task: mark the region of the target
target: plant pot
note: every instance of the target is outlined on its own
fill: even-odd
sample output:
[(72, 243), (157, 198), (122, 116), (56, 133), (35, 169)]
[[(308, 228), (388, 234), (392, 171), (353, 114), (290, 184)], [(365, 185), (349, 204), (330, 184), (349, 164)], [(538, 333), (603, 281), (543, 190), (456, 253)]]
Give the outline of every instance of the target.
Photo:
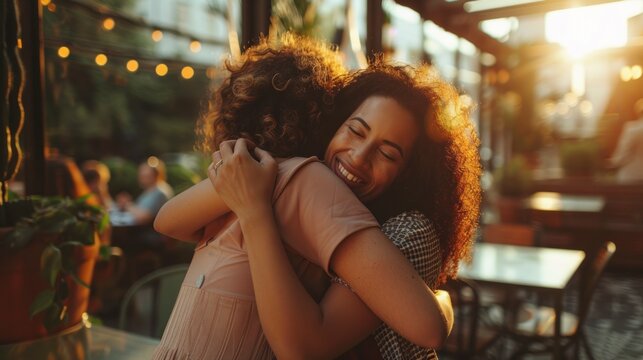
[[(69, 286), (70, 294), (63, 304), (67, 306), (68, 321), (49, 331), (44, 327), (43, 318), (43, 313), (38, 314), (32, 319), (29, 314), (29, 307), (40, 292), (48, 288), (48, 284), (41, 274), (40, 265), (40, 257), (45, 246), (53, 240), (55, 242), (56, 235), (41, 234), (24, 248), (14, 249), (3, 249), (0, 253), (0, 282), (8, 293), (0, 297), (0, 344), (12, 343), (36, 339), (58, 332), (78, 324), (82, 319), (82, 314), (86, 311), (89, 297), (89, 289), (77, 284), (71, 277), (65, 276), (65, 280)], [(96, 259), (99, 251), (98, 237), (96, 235), (94, 244), (90, 246), (82, 246), (70, 248), (76, 261), (75, 272), (83, 282), (90, 284)], [(12, 228), (0, 228), (0, 237), (4, 237)]]

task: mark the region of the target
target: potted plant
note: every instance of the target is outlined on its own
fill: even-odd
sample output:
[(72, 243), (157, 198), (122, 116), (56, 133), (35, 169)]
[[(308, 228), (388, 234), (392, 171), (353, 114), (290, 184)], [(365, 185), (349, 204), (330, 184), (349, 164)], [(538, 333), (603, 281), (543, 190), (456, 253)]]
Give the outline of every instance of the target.
[(498, 192), (500, 196), (497, 203), (501, 221), (507, 223), (515, 223), (520, 221), (520, 212), (522, 208), (522, 198), (530, 193), (532, 185), (532, 174), (526, 159), (522, 156), (515, 156), (495, 172), (494, 178)]
[(63, 330), (80, 322), (88, 303), (89, 285), (99, 249), (96, 233), (107, 225), (107, 217), (102, 209), (85, 203), (86, 197), (76, 199), (53, 197), (34, 197), (27, 199), (13, 200), (0, 204), (0, 281), (9, 293), (0, 298), (0, 315), (3, 325), (0, 329), (0, 343), (13, 343), (37, 338)]
[(600, 161), (599, 156), (599, 148), (597, 143), (592, 140), (581, 140), (577, 141), (563, 143), (560, 148), (561, 166), (563, 169), (566, 177), (579, 178), (577, 177), (588, 178), (593, 177), (598, 170)]

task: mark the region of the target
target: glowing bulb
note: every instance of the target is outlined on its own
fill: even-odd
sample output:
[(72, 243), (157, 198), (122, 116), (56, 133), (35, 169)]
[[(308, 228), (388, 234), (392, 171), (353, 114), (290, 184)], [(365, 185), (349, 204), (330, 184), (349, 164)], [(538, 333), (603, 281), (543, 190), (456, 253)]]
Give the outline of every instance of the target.
[(136, 60), (132, 59), (126, 63), (126, 67), (128, 71), (132, 72), (136, 72), (137, 71), (139, 67), (139, 63)]
[(201, 49), (201, 45), (199, 41), (195, 40), (193, 40), (192, 42), (191, 40), (189, 47), (192, 52), (196, 53), (200, 51)]
[(69, 48), (65, 46), (61, 46), (60, 48), (59, 46), (58, 53), (57, 51), (59, 57), (62, 58), (67, 58), (70, 54), (70, 50)]
[(160, 63), (155, 67), (155, 71), (158, 76), (165, 76), (168, 72), (168, 68), (166, 64)]
[(193, 68), (189, 66), (186, 66), (182, 68), (181, 72), (181, 76), (185, 79), (191, 79), (194, 75), (194, 70)]
[(95, 59), (96, 64), (100, 66), (104, 66), (108, 61), (108, 59), (106, 55), (101, 53), (96, 56)]
[(114, 19), (110, 17), (107, 18), (103, 20), (102, 26), (105, 30), (110, 31), (114, 28), (116, 24)]
[(153, 41), (158, 42), (162, 40), (163, 36), (163, 32), (160, 30), (154, 30), (152, 33), (152, 37)]
[(510, 78), (510, 75), (508, 71), (504, 69), (500, 69), (502, 70), (498, 71), (498, 81), (500, 84), (504, 84), (508, 82)]
[(589, 115), (591, 114), (593, 110), (593, 106), (591, 102), (588, 100), (583, 100), (580, 104), (579, 106), (581, 113), (585, 115)]
[(620, 76), (622, 81), (626, 82), (631, 80), (633, 76), (633, 74), (632, 70), (629, 66), (625, 66), (621, 69)]
[(41, 0), (40, 2), (42, 6), (48, 6), (51, 2), (51, 0)]
[(159, 159), (155, 156), (149, 156), (147, 160), (147, 165), (153, 168), (158, 167), (160, 162)]
[(639, 79), (643, 74), (643, 70), (641, 66), (639, 65), (635, 65), (631, 67), (632, 80), (633, 79)]

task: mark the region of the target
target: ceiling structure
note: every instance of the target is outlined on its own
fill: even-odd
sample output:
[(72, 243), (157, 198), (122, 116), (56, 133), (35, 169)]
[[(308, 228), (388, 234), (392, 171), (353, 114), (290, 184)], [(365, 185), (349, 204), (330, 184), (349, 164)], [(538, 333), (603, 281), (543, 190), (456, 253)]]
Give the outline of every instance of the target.
[(543, 14), (547, 12), (585, 6), (614, 2), (620, 0), (395, 0), (401, 5), (406, 6), (418, 12), (424, 19), (432, 21), (446, 30), (475, 44), (481, 51), (491, 53), (499, 60), (508, 59), (510, 54), (514, 51), (512, 47), (496, 39), (482, 31), (479, 26), (480, 21), (505, 17)]

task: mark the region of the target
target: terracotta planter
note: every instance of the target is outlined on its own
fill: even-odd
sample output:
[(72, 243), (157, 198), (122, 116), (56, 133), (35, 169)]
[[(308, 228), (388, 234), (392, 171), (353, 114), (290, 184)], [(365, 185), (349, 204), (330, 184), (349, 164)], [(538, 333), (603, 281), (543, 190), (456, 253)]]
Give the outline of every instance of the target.
[[(37, 339), (63, 330), (78, 324), (87, 308), (89, 296), (89, 289), (76, 284), (69, 276), (65, 280), (70, 286), (70, 293), (66, 303), (69, 320), (50, 332), (43, 325), (43, 313), (39, 313), (32, 320), (29, 315), (29, 308), (36, 296), (49, 286), (40, 273), (40, 257), (43, 250), (53, 235), (41, 235), (41, 237), (32, 242), (24, 248), (13, 250), (4, 249), (0, 253), (0, 282), (5, 290), (5, 294), (0, 297), (0, 344), (5, 344)], [(94, 266), (99, 250), (99, 243), (95, 237), (94, 245), (88, 246), (71, 248), (76, 259), (76, 275), (87, 284), (91, 283)], [(0, 232), (0, 238), (9, 232), (10, 228), (2, 228)]]

